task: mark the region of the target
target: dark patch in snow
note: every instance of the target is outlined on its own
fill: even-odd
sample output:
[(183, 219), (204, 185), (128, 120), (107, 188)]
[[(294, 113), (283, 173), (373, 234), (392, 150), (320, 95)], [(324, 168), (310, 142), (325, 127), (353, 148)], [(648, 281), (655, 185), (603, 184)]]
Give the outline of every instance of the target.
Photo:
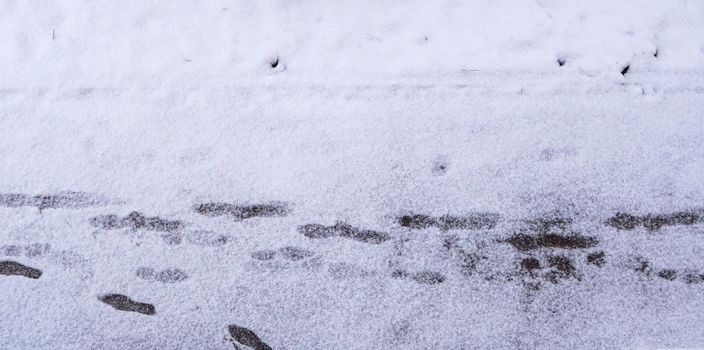
[(549, 147), (544, 149), (540, 152), (539, 159), (542, 161), (551, 161), (564, 160), (572, 158), (577, 155), (577, 149), (572, 146), (566, 146), (562, 147)]
[(392, 272), (391, 277), (398, 279), (407, 279), (409, 278), (420, 284), (428, 284), (430, 285), (439, 284), (445, 281), (446, 277), (442, 274), (438, 272), (428, 271), (422, 271), (413, 273), (406, 270), (398, 269)]
[(598, 266), (596, 267), (601, 267), (604, 265), (605, 261), (605, 252), (601, 251), (599, 252), (590, 253), (587, 257), (587, 263), (590, 264)]
[(0, 256), (14, 256), (14, 257), (23, 255), (29, 258), (39, 258), (48, 255), (52, 249), (50, 244), (46, 243), (32, 243), (32, 244), (21, 246), (23, 245), (6, 245), (0, 246)]
[(457, 236), (453, 235), (449, 235), (444, 237), (442, 246), (445, 251), (449, 251), (458, 247), (458, 242), (459, 240)]
[(147, 230), (153, 231), (170, 232), (178, 230), (184, 225), (179, 221), (163, 219), (158, 217), (147, 217), (138, 212), (132, 212), (122, 219), (121, 222), (124, 225), (135, 229), (139, 229), (143, 228)]
[(677, 273), (675, 270), (669, 269), (664, 269), (662, 270), (661, 270), (656, 274), (660, 277), (667, 280), (672, 281), (676, 279), (677, 277)]
[(0, 247), (0, 255), (9, 256), (19, 256), (23, 253), (24, 248), (18, 245), (5, 245)]
[(398, 222), (402, 227), (406, 227), (412, 229), (426, 229), (437, 225), (436, 219), (426, 215), (416, 214), (414, 215), (405, 215), (398, 218)]
[(46, 255), (51, 249), (51, 245), (47, 243), (34, 243), (25, 247), (25, 255), (28, 257), (40, 257)]
[(548, 257), (548, 263), (550, 267), (555, 268), (548, 272), (545, 277), (549, 281), (553, 283), (558, 283), (562, 279), (567, 279), (573, 277), (579, 279), (579, 277), (577, 276), (575, 267), (572, 261), (568, 257), (560, 255)]
[(607, 219), (606, 224), (620, 230), (632, 230), (641, 225), (649, 230), (654, 231), (658, 230), (665, 226), (684, 225), (693, 225), (704, 221), (701, 213), (693, 211), (682, 211), (668, 214), (649, 214), (640, 216), (624, 213), (617, 213), (611, 218)]
[(648, 278), (655, 276), (668, 281), (675, 281), (679, 279), (688, 284), (695, 284), (704, 282), (704, 273), (692, 271), (693, 270), (686, 269), (680, 272), (675, 269), (667, 268), (661, 269), (657, 269), (646, 259), (637, 255), (631, 263), (629, 268), (638, 273)]
[(566, 62), (566, 59), (562, 57), (560, 58), (558, 58), (557, 62), (559, 66), (564, 66)]
[(353, 278), (362, 277), (366, 277), (374, 275), (375, 273), (371, 271), (366, 270), (359, 266), (349, 263), (341, 262), (339, 263), (332, 263), (328, 265), (328, 271), (334, 278), (339, 279)]
[(392, 271), (391, 276), (393, 278), (399, 279), (403, 278), (407, 278), (410, 276), (410, 272), (401, 269), (397, 269), (397, 270)]
[(313, 252), (308, 250), (296, 247), (291, 246), (287, 246), (279, 249), (279, 253), (287, 260), (296, 261), (304, 259), (313, 256), (314, 254)]
[(5, 207), (21, 207), (26, 206), (38, 208), (40, 211), (46, 209), (59, 209), (63, 208), (70, 209), (82, 208), (98, 206), (106, 204), (107, 200), (99, 196), (83, 192), (76, 192), (68, 191), (54, 194), (46, 194), (33, 196), (19, 193), (10, 193), (0, 194), (0, 206)]
[(298, 232), (304, 235), (309, 238), (327, 238), (336, 236), (339, 234), (334, 226), (327, 226), (319, 224), (306, 224), (298, 227)]
[(111, 230), (123, 228), (125, 227), (122, 223), (118, 216), (113, 214), (104, 215), (93, 217), (90, 222), (93, 226), (103, 229)]
[(681, 225), (693, 225), (703, 220), (700, 214), (692, 212), (677, 212), (670, 214), (666, 214), (646, 215), (643, 219), (643, 226), (648, 229), (653, 230), (657, 230), (664, 226)]
[(278, 56), (277, 57), (269, 62), (271, 68), (274, 69), (278, 67), (279, 63), (280, 60)]
[(620, 73), (624, 76), (627, 74), (630, 68), (630, 65), (625, 65), (627, 66), (623, 67)]
[(156, 313), (154, 305), (135, 301), (128, 297), (124, 295), (120, 294), (108, 294), (97, 297), (100, 301), (112, 307), (117, 310), (130, 312), (134, 312), (146, 315), (155, 315)]
[(572, 223), (572, 219), (563, 217), (556, 216), (554, 217), (547, 216), (527, 221), (530, 230), (537, 233), (546, 234), (554, 231), (555, 230), (564, 230), (568, 228)]
[(165, 283), (174, 283), (184, 281), (190, 277), (183, 271), (179, 269), (167, 269), (160, 271), (156, 271), (155, 269), (148, 267), (141, 267), (136, 270), (136, 276), (149, 281), (155, 281)]
[(584, 249), (590, 248), (596, 245), (598, 242), (597, 238), (584, 236), (574, 233), (569, 235), (547, 234), (541, 234), (534, 236), (526, 234), (516, 234), (505, 241), (510, 244), (520, 251), (529, 251), (542, 248)]
[(446, 278), (444, 275), (438, 272), (426, 271), (421, 271), (413, 274), (411, 278), (418, 283), (425, 284), (438, 284), (444, 282)]
[(253, 259), (262, 261), (266, 261), (274, 259), (276, 255), (276, 251), (265, 249), (267, 250), (259, 250), (252, 253), (251, 256)]
[(387, 233), (377, 231), (360, 229), (338, 220), (333, 226), (326, 226), (318, 224), (306, 224), (298, 227), (298, 232), (306, 236), (306, 237), (315, 239), (320, 238), (343, 237), (366, 243), (379, 244), (391, 239)]
[(228, 331), (231, 336), (236, 342), (254, 349), (255, 350), (271, 350), (272, 348), (261, 340), (258, 335), (251, 330), (244, 327), (239, 326), (232, 324), (228, 326)]
[(463, 274), (467, 275), (471, 275), (476, 271), (478, 266), (481, 261), (489, 259), (487, 257), (473, 252), (469, 253), (462, 249), (458, 249), (457, 254), (460, 259), (460, 268)]
[(650, 262), (645, 259), (646, 258), (640, 257), (636, 257), (633, 266), (633, 270), (641, 274), (648, 276), (650, 276), (652, 272), (652, 268)]
[(537, 281), (526, 281), (522, 283), (524, 288), (528, 291), (531, 292), (536, 292), (540, 290), (541, 288), (541, 283)]
[(400, 226), (412, 229), (425, 229), (435, 227), (443, 231), (454, 230), (472, 230), (491, 229), (495, 227), (499, 218), (499, 214), (489, 213), (476, 213), (464, 216), (456, 216), (446, 215), (439, 217), (434, 217), (422, 214), (412, 214), (400, 216), (397, 220)]
[(256, 217), (286, 217), (291, 211), (289, 207), (286, 203), (280, 202), (247, 205), (241, 204), (219, 203), (215, 202), (213, 203), (205, 203), (194, 206), (194, 210), (198, 213), (202, 215), (214, 217), (219, 216), (227, 216), (236, 221), (240, 221)]
[(13, 261), (0, 261), (0, 275), (15, 276), (22, 276), (33, 279), (37, 279), (41, 277), (42, 271), (38, 269), (26, 266), (20, 263)]
[(137, 269), (135, 273), (137, 277), (151, 281), (157, 280), (156, 279), (156, 274), (157, 274), (155, 269), (147, 267), (141, 267)]
[(529, 257), (521, 260), (520, 264), (522, 269), (526, 270), (530, 272), (534, 271), (535, 270), (539, 270), (541, 266), (539, 261), (537, 258)]
[(699, 274), (691, 272), (687, 272), (684, 276), (684, 280), (687, 284), (691, 284), (700, 283), (704, 282), (704, 274)]
[(169, 245), (178, 245), (182, 243), (182, 235), (178, 232), (169, 232), (171, 233), (166, 233), (161, 236), (164, 242)]
[(447, 160), (441, 157), (435, 160), (432, 165), (431, 171), (433, 175), (438, 176), (446, 175), (449, 164)]
[(630, 266), (632, 270), (649, 278), (655, 275), (658, 277), (668, 281), (676, 281), (680, 275), (682, 281), (688, 284), (694, 284), (704, 282), (704, 273), (696, 272), (686, 269), (684, 271), (680, 272), (674, 269), (667, 268), (659, 270), (653, 267), (649, 261), (642, 257), (638, 256), (633, 261)]
[(59, 251), (53, 251), (51, 254), (51, 258), (66, 267), (77, 267), (84, 266), (88, 263), (87, 259), (78, 253), (68, 250), (61, 250)]
[(228, 236), (211, 231), (200, 230), (198, 231), (191, 232), (185, 235), (187, 241), (190, 243), (201, 246), (221, 246), (225, 244), (229, 241)]
[(469, 276), (473, 275), (481, 262), (488, 259), (488, 257), (477, 252), (469, 252), (462, 248), (458, 243), (459, 240), (455, 235), (444, 237), (442, 246), (445, 251), (453, 252), (455, 256), (459, 261), (459, 266), (460, 270), (464, 275)]
[(642, 221), (640, 217), (624, 213), (617, 213), (611, 218), (606, 221), (606, 224), (620, 230), (631, 230), (642, 223)]
[(95, 217), (91, 219), (91, 224), (96, 227), (103, 229), (110, 230), (126, 228), (137, 229), (142, 229), (150, 231), (169, 232), (179, 231), (184, 225), (181, 221), (164, 219), (157, 217), (146, 217), (141, 212), (134, 211), (124, 217), (119, 219), (117, 215), (104, 215)]

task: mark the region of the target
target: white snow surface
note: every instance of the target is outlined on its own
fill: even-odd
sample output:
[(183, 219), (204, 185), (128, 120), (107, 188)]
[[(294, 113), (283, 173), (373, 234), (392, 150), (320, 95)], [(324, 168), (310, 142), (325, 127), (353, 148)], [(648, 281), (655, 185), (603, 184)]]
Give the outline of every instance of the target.
[[(416, 0), (377, 1), (373, 0), (339, 1), (312, 0), (300, 1), (139, 1), (81, 0), (43, 2), (3, 0), (0, 4), (0, 63), (3, 67), (2, 84), (10, 87), (84, 85), (121, 87), (138, 83), (161, 86), (276, 82), (268, 63), (278, 57), (287, 77), (298, 82), (344, 83), (420, 75), (425, 83), (429, 76), (455, 74), (460, 71), (565, 71), (575, 74), (595, 74), (616, 78), (623, 65), (632, 64), (635, 71), (699, 69), (704, 63), (704, 2), (696, 0), (622, 0), (559, 1), (541, 0), (426, 1)], [(561, 57), (567, 64), (561, 70), (555, 62)]]
[[(252, 330), (273, 349), (489, 349), (704, 348), (704, 221), (651, 228), (617, 229), (605, 223), (618, 212), (642, 216), (704, 211), (704, 1), (522, 1), (140, 1), (62, 0), (46, 2), (0, 0), (0, 261), (14, 261), (42, 270), (40, 279), (0, 274), (0, 349), (234, 349), (227, 327), (232, 323)], [(527, 252), (516, 249), (506, 241), (546, 214), (572, 219), (569, 229), (599, 242), (588, 249), (543, 248)], [(412, 213), (434, 216), (495, 213), (499, 218), (494, 228), (451, 230), (402, 227), (398, 217)], [(285, 216), (236, 219), (199, 215), (193, 208), (208, 201), (239, 204), (284, 203), (291, 209)], [(94, 223), (103, 214), (123, 217), (133, 212), (183, 223), (178, 244), (168, 242), (169, 233), (134, 227), (103, 229)], [(390, 239), (378, 245), (340, 237), (308, 238), (298, 228), (307, 224), (334, 225), (337, 221), (387, 234)], [(116, 310), (97, 298), (112, 292), (155, 305), (155, 316)], [(553, 283), (549, 279), (548, 259), (558, 255), (572, 259), (577, 273)], [(172, 283), (139, 277), (142, 268), (183, 270), (188, 278)], [(442, 283), (426, 284), (393, 275), (397, 271), (441, 273)], [(82, 199), (53, 208), (37, 197), (55, 194)], [(522, 259), (537, 258), (544, 269), (535, 277), (520, 267)], [(311, 254), (299, 260), (286, 259), (280, 248), (295, 247)], [(463, 253), (481, 254), (476, 270), (467, 271)], [(587, 253), (605, 252), (604, 265), (587, 264)], [(274, 259), (262, 261), (254, 257), (261, 250), (276, 251)], [(23, 205), (5, 200), (9, 194), (27, 195)], [(637, 272), (637, 259), (646, 259), (652, 271)], [(677, 272), (674, 281), (658, 275), (667, 268)], [(701, 282), (688, 283), (685, 275), (701, 275)]]

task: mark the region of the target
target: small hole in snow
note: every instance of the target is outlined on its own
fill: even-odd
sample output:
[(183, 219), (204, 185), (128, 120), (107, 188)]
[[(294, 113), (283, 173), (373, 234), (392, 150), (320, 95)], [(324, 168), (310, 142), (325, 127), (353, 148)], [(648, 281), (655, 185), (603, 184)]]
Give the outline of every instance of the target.
[(432, 167), (432, 171), (433, 175), (437, 176), (441, 176), (445, 174), (446, 174), (449, 165), (447, 160), (443, 157), (439, 157), (433, 162)]
[(621, 73), (624, 77), (628, 72), (630, 67), (630, 65), (626, 65), (626, 66), (622, 68)]
[(279, 59), (278, 55), (275, 59), (269, 62), (271, 67), (272, 68), (276, 68), (279, 64)]
[(653, 55), (656, 59), (658, 57), (658, 53), (659, 53), (657, 48), (656, 48), (653, 54)]
[(566, 59), (564, 58), (558, 58), (557, 62), (559, 65), (560, 66), (564, 66), (566, 62)]

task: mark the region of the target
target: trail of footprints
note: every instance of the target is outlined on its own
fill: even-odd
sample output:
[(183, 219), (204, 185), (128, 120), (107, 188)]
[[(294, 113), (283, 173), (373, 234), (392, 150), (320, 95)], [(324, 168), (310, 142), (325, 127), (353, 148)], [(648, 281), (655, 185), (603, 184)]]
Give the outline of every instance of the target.
[[(490, 239), (479, 243), (473, 248), (463, 247), (454, 231), (490, 232), (496, 229), (502, 217), (494, 213), (475, 213), (464, 216), (432, 216), (424, 214), (412, 213), (397, 217), (396, 224), (408, 233), (435, 229), (443, 233), (442, 249), (450, 254), (463, 274), (467, 276), (479, 275), (488, 280), (519, 281), (529, 293), (536, 293), (546, 284), (556, 284), (568, 280), (579, 282), (583, 277), (577, 266), (605, 267), (609, 259), (604, 251), (598, 249), (599, 242), (596, 237), (586, 236), (574, 230), (572, 218), (555, 215), (549, 215), (521, 222), (508, 237)], [(189, 230), (187, 222), (148, 216), (136, 210), (122, 217), (115, 214), (100, 215), (90, 219), (90, 225), (103, 231), (122, 230), (155, 232), (169, 245), (178, 245), (184, 241), (199, 246), (222, 246), (229, 242), (228, 236), (205, 230)], [(101, 197), (81, 192), (63, 192), (50, 195), (0, 194), (0, 208), (34, 207), (41, 211), (48, 209), (73, 209), (106, 205), (108, 201)], [(648, 232), (656, 232), (667, 226), (692, 225), (704, 222), (704, 210), (692, 210), (672, 213), (639, 215), (618, 212), (603, 223), (619, 231), (634, 231), (641, 227)], [(254, 204), (238, 204), (211, 202), (192, 206), (194, 213), (209, 217), (222, 217), (237, 222), (254, 218), (279, 218), (288, 216), (292, 211), (287, 203), (277, 202)], [(313, 240), (341, 238), (377, 246), (393, 239), (392, 235), (386, 232), (360, 228), (343, 221), (338, 221), (329, 226), (316, 223), (302, 224), (295, 229), (298, 233)], [(0, 245), (0, 257), (35, 259), (49, 257), (69, 267), (85, 262), (80, 255), (67, 251), (55, 251), (49, 244), (36, 243), (27, 245)], [(704, 283), (704, 273), (700, 271), (684, 270), (653, 266), (645, 257), (635, 256), (628, 268), (643, 277), (694, 284)], [(254, 251), (249, 255), (253, 261), (267, 262), (281, 259), (291, 262), (303, 261), (316, 255), (313, 251), (293, 246), (284, 246), (277, 249), (263, 249)], [(151, 316), (157, 315), (156, 307), (150, 303), (134, 300), (126, 295), (111, 293), (99, 295), (97, 299), (116, 310)], [(506, 244), (513, 248), (519, 258), (515, 265), (515, 271), (492, 271), (482, 267), (491, 257), (487, 253), (494, 244)], [(135, 270), (135, 276), (146, 281), (162, 283), (180, 283), (190, 278), (186, 271), (176, 268), (159, 270), (144, 266)], [(391, 279), (412, 281), (424, 285), (437, 285), (445, 282), (447, 278), (442, 272), (425, 270), (413, 271), (401, 268), (393, 268), (388, 275)], [(239, 325), (228, 325), (227, 329), (233, 343), (256, 349), (272, 349), (252, 331)], [(0, 275), (40, 279), (44, 273), (33, 265), (6, 259), (0, 261)], [(356, 266), (343, 263), (332, 263), (328, 270), (333, 276), (342, 277), (376, 275), (373, 271), (359, 271)]]

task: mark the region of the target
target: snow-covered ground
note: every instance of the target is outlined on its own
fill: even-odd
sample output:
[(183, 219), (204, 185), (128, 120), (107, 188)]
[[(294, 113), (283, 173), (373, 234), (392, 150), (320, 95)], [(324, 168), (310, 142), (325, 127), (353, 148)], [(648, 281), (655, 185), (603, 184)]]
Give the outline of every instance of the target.
[(704, 2), (698, 1), (210, 1), (85, 1), (0, 1), (0, 293), (0, 349), (267, 349), (345, 349), (704, 348), (704, 65)]
[[(0, 3), (0, 62), (3, 67), (2, 81), (5, 88), (70, 86), (120, 89), (140, 83), (156, 87), (230, 85), (245, 82), (258, 85), (290, 80), (300, 83), (348, 84), (363, 85), (373, 79), (387, 84), (389, 77), (419, 76), (423, 83), (435, 83), (434, 75), (457, 76), (462, 70), (559, 72), (574, 75), (596, 75), (618, 80), (621, 68), (631, 63), (633, 71), (701, 69), (704, 64), (704, 3), (698, 0), (591, 0), (587, 1), (531, 0), (431, 1), (413, 0), (377, 1), (373, 0), (197, 1), (154, 1), (68, 0), (37, 3), (29, 1), (5, 0)], [(279, 63), (273, 71), (269, 65), (278, 59)], [(474, 78), (461, 75), (461, 80), (470, 81)], [(564, 66), (558, 67), (557, 60), (564, 60)]]

